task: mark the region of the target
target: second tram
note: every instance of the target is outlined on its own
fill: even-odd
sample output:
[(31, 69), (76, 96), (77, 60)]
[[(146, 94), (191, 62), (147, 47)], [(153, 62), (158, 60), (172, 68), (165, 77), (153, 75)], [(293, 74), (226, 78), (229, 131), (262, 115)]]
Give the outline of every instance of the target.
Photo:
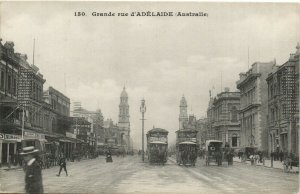
[(177, 164), (182, 165), (180, 164), (195, 166), (198, 151), (197, 132), (196, 130), (188, 129), (182, 129), (184, 130), (180, 130), (176, 131), (176, 156)]
[(149, 162), (153, 164), (165, 164), (167, 161), (167, 157), (168, 157), (167, 153), (168, 145), (168, 131), (164, 129), (158, 128), (154, 128), (147, 132), (147, 153)]

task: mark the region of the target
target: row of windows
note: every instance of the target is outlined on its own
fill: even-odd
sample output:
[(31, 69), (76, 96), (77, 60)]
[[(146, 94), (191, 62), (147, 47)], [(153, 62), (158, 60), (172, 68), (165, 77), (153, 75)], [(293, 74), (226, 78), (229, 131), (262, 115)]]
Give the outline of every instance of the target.
[(242, 118), (241, 122), (241, 126), (242, 130), (247, 131), (250, 129), (255, 129), (255, 124), (257, 120), (257, 114), (254, 114), (247, 117), (243, 118)]
[(57, 101), (53, 99), (51, 101), (52, 108), (55, 110), (56, 110), (61, 113), (68, 116), (69, 114), (69, 108), (60, 104), (61, 103), (57, 103)]
[(247, 92), (243, 93), (241, 97), (241, 103), (246, 106), (252, 104), (256, 102), (256, 94), (255, 87), (253, 88)]
[[(228, 113), (228, 117), (224, 119), (227, 120), (228, 120), (232, 122), (237, 122), (238, 120), (238, 111), (236, 107), (237, 106), (234, 106), (230, 107), (230, 109)], [(215, 121), (221, 121), (222, 119), (221, 120), (222, 112), (222, 106), (220, 106), (216, 108), (214, 112)]]
[(36, 83), (32, 81), (31, 80), (31, 85), (32, 87), (31, 92), (32, 90), (32, 95), (33, 99), (35, 99), (39, 101), (43, 100), (42, 99), (43, 91), (43, 89), (41, 85)]
[(16, 73), (8, 72), (6, 75), (5, 71), (0, 69), (0, 90), (5, 91), (10, 94), (11, 94), (15, 96), (17, 95), (17, 75)]

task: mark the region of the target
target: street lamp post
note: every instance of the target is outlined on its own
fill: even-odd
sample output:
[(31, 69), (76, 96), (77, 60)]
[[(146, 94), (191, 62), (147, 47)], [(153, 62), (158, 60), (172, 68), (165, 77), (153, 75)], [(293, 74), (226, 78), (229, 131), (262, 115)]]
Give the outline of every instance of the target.
[(142, 99), (141, 102), (140, 111), (142, 114), (142, 161), (144, 161), (144, 119), (145, 121), (144, 117), (144, 114), (146, 111), (145, 99)]

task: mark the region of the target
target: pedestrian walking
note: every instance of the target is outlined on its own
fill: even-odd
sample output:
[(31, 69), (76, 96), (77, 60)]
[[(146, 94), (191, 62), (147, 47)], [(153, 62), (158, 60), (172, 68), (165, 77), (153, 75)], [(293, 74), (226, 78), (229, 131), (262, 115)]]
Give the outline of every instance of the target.
[(25, 171), (25, 192), (29, 194), (34, 193), (43, 193), (43, 188), (42, 177), (41, 168), (40, 164), (38, 160), (38, 154), (39, 150), (36, 149), (32, 146), (28, 146), (30, 147), (25, 147), (20, 154), (21, 155), (22, 155), (25, 161), (25, 166), (26, 164)]
[(279, 154), (280, 159), (281, 163), (283, 160), (284, 154), (282, 150), (281, 150)]
[(68, 175), (66, 167), (66, 159), (64, 155), (62, 154), (59, 161), (60, 169), (58, 174), (56, 175), (59, 176), (60, 176), (61, 171), (63, 168), (66, 174), (67, 177)]

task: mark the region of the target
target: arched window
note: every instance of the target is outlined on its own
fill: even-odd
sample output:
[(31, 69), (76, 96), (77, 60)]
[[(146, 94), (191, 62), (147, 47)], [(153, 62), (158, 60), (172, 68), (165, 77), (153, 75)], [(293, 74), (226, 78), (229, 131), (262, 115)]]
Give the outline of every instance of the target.
[(232, 139), (232, 147), (237, 147), (238, 146), (237, 143), (238, 145), (237, 139), (237, 137), (238, 139), (237, 134), (234, 133), (232, 136), (231, 141)]

